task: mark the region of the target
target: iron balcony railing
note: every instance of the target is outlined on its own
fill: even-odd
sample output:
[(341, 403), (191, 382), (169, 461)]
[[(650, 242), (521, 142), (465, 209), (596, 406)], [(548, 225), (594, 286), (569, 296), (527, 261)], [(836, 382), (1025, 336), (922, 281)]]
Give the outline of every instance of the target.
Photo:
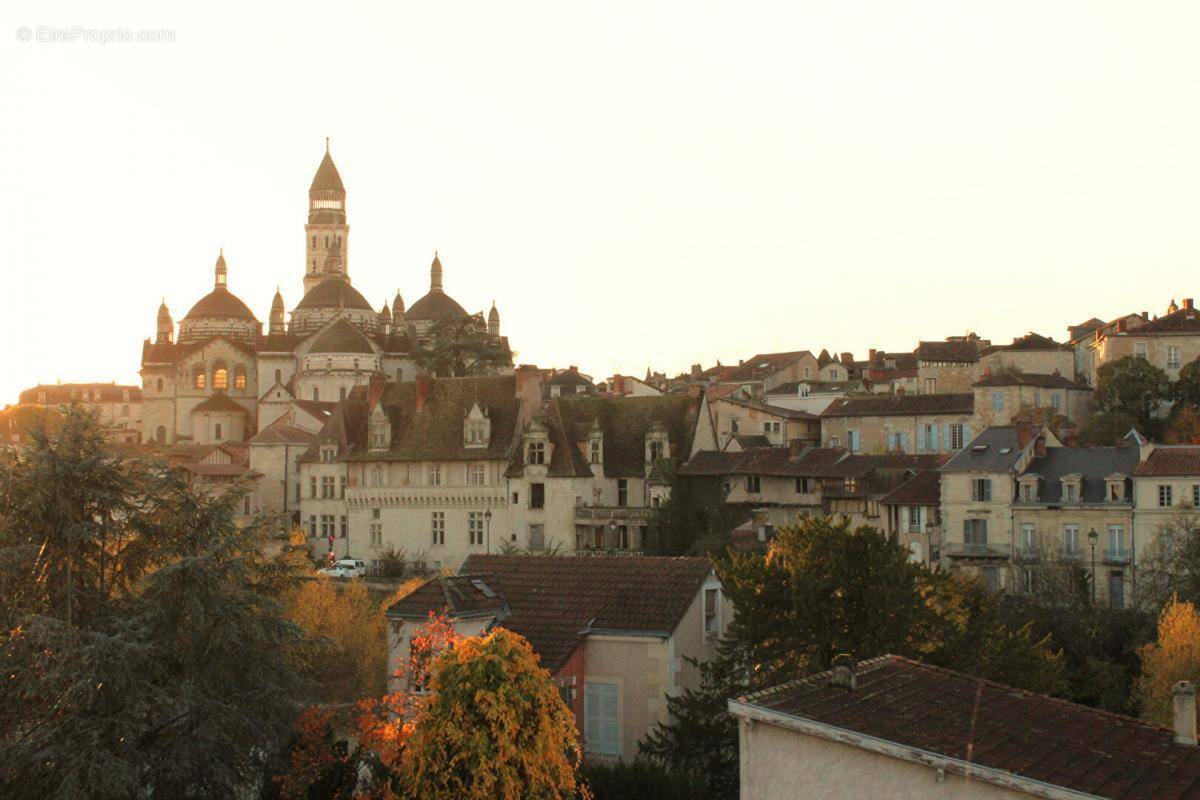
[(951, 558), (1007, 558), (1009, 554), (1008, 548), (1004, 548), (992, 545), (977, 543), (951, 542), (942, 544), (942, 554)]
[(575, 510), (575, 519), (580, 520), (634, 520), (643, 521), (652, 519), (655, 511), (654, 507), (636, 506), (621, 507), (615, 506), (577, 506)]
[(1122, 547), (1120, 548), (1105, 548), (1103, 552), (1103, 559), (1105, 563), (1112, 564), (1122, 564), (1129, 563), (1131, 559), (1131, 553), (1129, 549)]

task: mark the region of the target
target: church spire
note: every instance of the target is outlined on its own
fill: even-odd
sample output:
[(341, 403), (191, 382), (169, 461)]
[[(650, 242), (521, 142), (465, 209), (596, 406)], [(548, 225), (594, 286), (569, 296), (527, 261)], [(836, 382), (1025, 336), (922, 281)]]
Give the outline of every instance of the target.
[(285, 332), (285, 308), (283, 299), (278, 286), (272, 304), (269, 317), (269, 335), (283, 335)]
[(308, 219), (305, 229), (305, 257), (304, 290), (306, 294), (332, 271), (344, 276), (348, 275), (347, 262), (349, 232), (346, 213), (346, 191), (339, 172), (331, 156), (329, 140), (326, 136), (326, 150), (313, 178), (309, 192), (309, 208)]
[(435, 256), (431, 265), (430, 291), (436, 291), (441, 292), (443, 289), (443, 268), (436, 250), (435, 251)]
[(227, 266), (223, 254), (223, 248), (221, 248), (219, 254), (215, 267), (215, 288), (219, 289), (223, 289), (227, 288)]
[(156, 344), (167, 344), (171, 343), (173, 335), (173, 321), (166, 303), (164, 296), (157, 315), (157, 327)]

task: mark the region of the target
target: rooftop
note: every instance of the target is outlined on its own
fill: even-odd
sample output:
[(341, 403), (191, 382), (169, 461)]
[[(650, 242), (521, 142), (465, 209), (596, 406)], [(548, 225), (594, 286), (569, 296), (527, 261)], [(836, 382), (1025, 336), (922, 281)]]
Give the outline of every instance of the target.
[(1190, 446), (1172, 446), (1156, 445), (1147, 458), (1137, 466), (1135, 473), (1138, 476), (1188, 476), (1200, 475), (1200, 447)]
[(836, 399), (822, 412), (821, 417), (878, 416), (898, 416), (944, 414), (969, 415), (974, 411), (974, 393), (957, 394), (931, 394), (901, 395), (877, 394)]

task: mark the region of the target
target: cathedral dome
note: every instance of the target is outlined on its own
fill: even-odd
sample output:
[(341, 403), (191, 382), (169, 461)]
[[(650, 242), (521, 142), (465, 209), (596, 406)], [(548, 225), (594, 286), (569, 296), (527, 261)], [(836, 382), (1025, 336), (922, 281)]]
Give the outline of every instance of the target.
[(184, 319), (190, 320), (206, 318), (231, 319), (237, 319), (258, 322), (246, 304), (228, 290), (222, 286), (214, 290), (199, 300), (188, 312)]
[(295, 310), (302, 310), (322, 308), (335, 308), (360, 309), (374, 311), (370, 303), (343, 277), (339, 275), (331, 275), (323, 280), (309, 291), (296, 306)]
[(374, 350), (366, 336), (353, 324), (342, 318), (337, 321), (317, 337), (310, 350), (310, 354), (357, 353), (374, 354)]
[(469, 315), (459, 304), (440, 289), (436, 289), (431, 291), (414, 303), (405, 314), (405, 318), (409, 321), (429, 320), (434, 321), (468, 317)]

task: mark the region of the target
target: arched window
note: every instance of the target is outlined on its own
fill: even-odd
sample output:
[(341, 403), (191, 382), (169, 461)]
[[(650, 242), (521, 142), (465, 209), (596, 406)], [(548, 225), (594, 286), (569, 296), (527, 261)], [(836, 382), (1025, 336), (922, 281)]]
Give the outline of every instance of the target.
[(282, 373), (280, 369), (276, 369), (274, 372), (274, 380), (277, 384), (282, 382)]
[(346, 387), (342, 386), (339, 390), (339, 400), (345, 400), (346, 396)]
[(166, 444), (166, 427), (161, 425), (156, 428), (156, 433), (155, 437), (157, 442), (160, 444)]
[(319, 387), (313, 387), (313, 401), (319, 401)]
[(202, 389), (206, 388), (206, 374), (202, 365), (197, 367), (194, 377), (194, 387), (197, 389)]
[(162, 393), (164, 386), (164, 382), (162, 378), (157, 378), (157, 391)]
[(333, 367), (333, 363), (332, 359), (327, 359), (326, 362), (326, 369), (330, 371)]
[(235, 367), (234, 386), (235, 389), (244, 390), (247, 386), (247, 375), (244, 367)]
[(228, 389), (228, 373), (225, 367), (218, 367), (214, 369), (213, 378), (213, 389)]
[(219, 422), (214, 424), (214, 439), (219, 440), (222, 438), (222, 426)]

